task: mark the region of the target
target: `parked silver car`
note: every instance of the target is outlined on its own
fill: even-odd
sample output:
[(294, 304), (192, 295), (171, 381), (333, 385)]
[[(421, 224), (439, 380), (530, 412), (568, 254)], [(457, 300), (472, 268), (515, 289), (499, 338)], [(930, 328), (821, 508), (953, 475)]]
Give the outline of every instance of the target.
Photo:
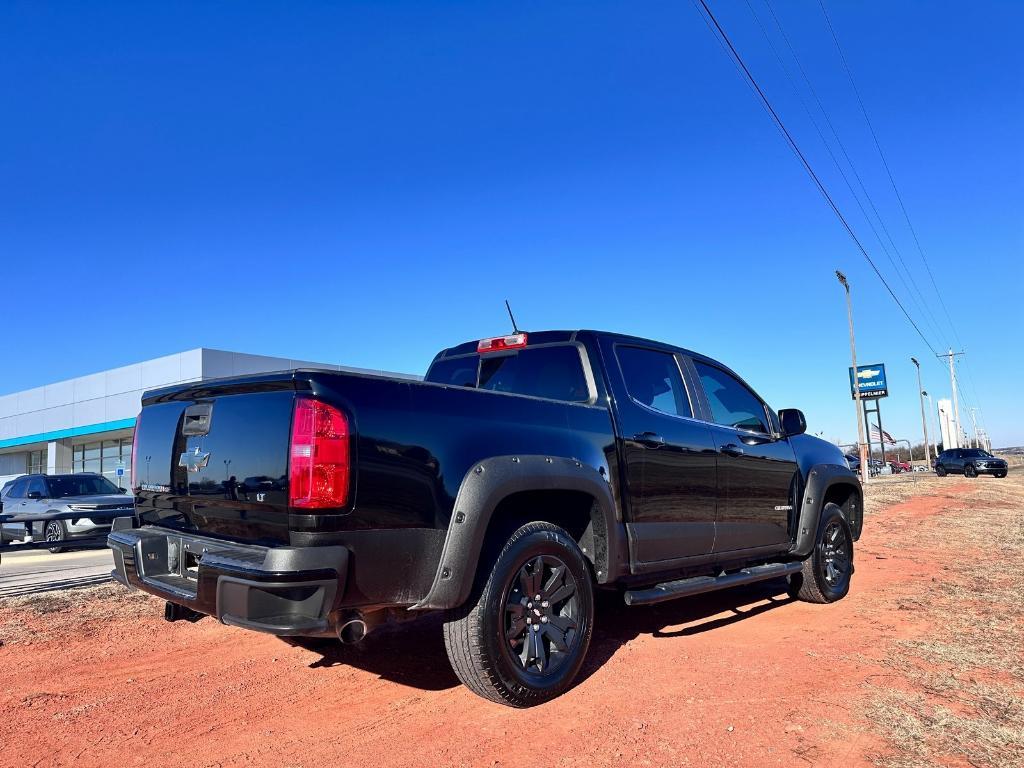
[[(101, 475), (93, 473), (77, 473), (56, 475), (35, 474), (22, 476), (4, 485), (0, 493), (4, 515), (40, 516), (40, 522), (3, 523), (3, 539), (8, 540), (26, 537), (30, 533), (35, 538), (43, 537), (48, 542), (53, 542), (50, 552), (61, 552), (73, 539), (97, 536), (110, 531), (112, 517), (129, 516), (134, 513), (134, 499)], [(61, 520), (45, 520), (46, 516), (56, 513), (77, 513), (83, 516)]]

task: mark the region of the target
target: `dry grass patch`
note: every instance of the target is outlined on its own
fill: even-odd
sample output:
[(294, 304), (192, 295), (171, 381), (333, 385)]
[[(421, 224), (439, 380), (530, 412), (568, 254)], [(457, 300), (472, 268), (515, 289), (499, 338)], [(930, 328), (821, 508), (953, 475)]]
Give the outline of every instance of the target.
[(865, 513), (876, 514), (892, 506), (905, 502), (914, 497), (925, 495), (954, 498), (949, 488), (957, 483), (958, 478), (952, 477), (940, 478), (931, 473), (905, 474), (872, 478), (865, 488)]
[(925, 599), (912, 601), (910, 608), (923, 614), (931, 629), (921, 638), (895, 642), (884, 664), (893, 671), (884, 688), (873, 682), (868, 716), (891, 750), (874, 758), (877, 765), (892, 768), (960, 764), (986, 767), (1024, 765), (1024, 615), (1020, 606), (1024, 588), (1024, 473), (1015, 473), (1005, 480), (984, 480), (961, 498), (961, 505), (933, 517), (917, 529), (915, 546), (934, 553), (948, 566)]
[(1, 599), (0, 606), (4, 619), (0, 621), (0, 644), (39, 642), (71, 629), (80, 633), (99, 623), (113, 619), (134, 618), (159, 614), (160, 601), (149, 595), (111, 582), (97, 586), (49, 592)]

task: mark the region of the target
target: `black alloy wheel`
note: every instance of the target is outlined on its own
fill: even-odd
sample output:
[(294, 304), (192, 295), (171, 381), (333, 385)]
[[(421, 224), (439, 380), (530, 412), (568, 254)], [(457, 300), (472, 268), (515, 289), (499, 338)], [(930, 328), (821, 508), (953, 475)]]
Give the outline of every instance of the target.
[(854, 550), (852, 530), (841, 508), (833, 503), (827, 503), (822, 510), (812, 553), (803, 561), (801, 571), (790, 576), (790, 593), (802, 600), (814, 603), (832, 603), (848, 595), (854, 571)]
[(977, 471), (976, 467), (972, 464), (966, 464), (964, 468), (964, 475), (969, 478), (973, 478), (977, 477)]
[(580, 607), (576, 581), (565, 562), (555, 555), (540, 555), (526, 561), (507, 586), (503, 602), (505, 609), (504, 635), (506, 640), (505, 649), (526, 674), (542, 677), (553, 673), (572, 656), (578, 639)]
[(939, 464), (935, 468), (936, 475), (939, 477), (945, 477), (947, 474), (947, 472), (943, 465)]
[(590, 567), (576, 541), (565, 530), (550, 523), (538, 521), (525, 524), (513, 533), (495, 557), (481, 559), (475, 586), (466, 604), (449, 612), (444, 628), (445, 646), (455, 674), (473, 692), (492, 701), (516, 707), (530, 707), (549, 701), (570, 688), (581, 668), (593, 633), (594, 589)]
[(819, 553), (819, 567), (821, 571), (821, 578), (832, 588), (836, 588), (849, 578), (852, 565), (852, 544), (848, 535), (848, 526), (844, 526), (840, 520), (832, 520), (826, 527), (823, 535), (818, 543)]

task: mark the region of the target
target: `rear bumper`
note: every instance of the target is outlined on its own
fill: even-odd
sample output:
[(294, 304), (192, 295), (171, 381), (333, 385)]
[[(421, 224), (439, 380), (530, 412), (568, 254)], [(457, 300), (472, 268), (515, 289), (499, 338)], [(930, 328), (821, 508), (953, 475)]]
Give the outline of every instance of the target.
[(277, 635), (329, 635), (333, 633), (332, 614), (345, 587), (349, 550), (341, 546), (305, 547), (264, 547), (184, 534), (151, 526), (113, 531), (107, 538), (116, 564), (111, 576), (123, 585), (141, 590), (203, 614), (214, 616), (223, 623)]

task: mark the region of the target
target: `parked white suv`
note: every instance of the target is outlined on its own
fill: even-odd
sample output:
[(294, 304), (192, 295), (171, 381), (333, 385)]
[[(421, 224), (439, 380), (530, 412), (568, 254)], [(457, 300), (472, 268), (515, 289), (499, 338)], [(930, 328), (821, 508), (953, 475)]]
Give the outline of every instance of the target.
[[(113, 517), (130, 516), (134, 511), (134, 499), (101, 475), (93, 473), (51, 475), (36, 474), (23, 476), (4, 485), (0, 493), (4, 515), (39, 516), (39, 521), (3, 523), (3, 538), (8, 540), (30, 536), (34, 538), (44, 537), (47, 542), (53, 542), (50, 552), (61, 552), (73, 539), (99, 536), (110, 531)], [(80, 512), (82, 516), (68, 519), (48, 519), (52, 514)]]

